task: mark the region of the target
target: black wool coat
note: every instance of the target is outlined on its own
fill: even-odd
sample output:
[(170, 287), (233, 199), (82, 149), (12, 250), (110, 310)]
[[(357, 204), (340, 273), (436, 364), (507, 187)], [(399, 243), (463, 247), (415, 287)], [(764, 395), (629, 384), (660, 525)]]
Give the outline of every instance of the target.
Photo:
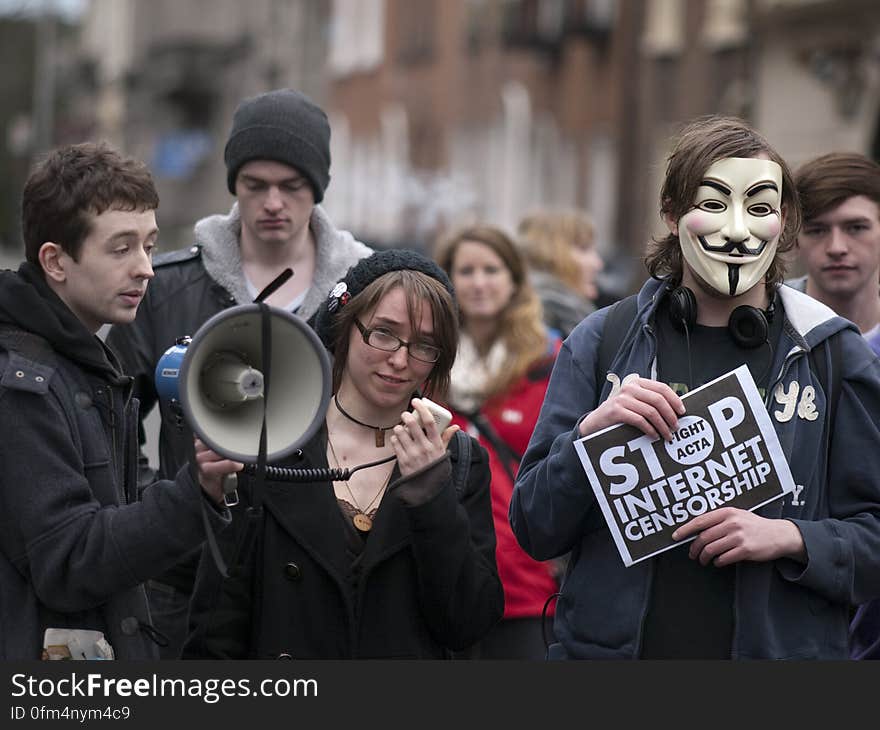
[[(203, 551), (190, 613), (190, 635), (183, 658), (258, 658), (330, 659), (349, 658), (443, 658), (478, 641), (502, 617), (503, 595), (496, 565), (487, 453), (474, 439), (470, 439), (471, 462), (466, 482), (457, 489), (451, 476), (459, 458), (459, 438), (454, 438), (445, 457), (406, 479), (394, 479), (381, 503), (362, 553), (355, 559), (347, 549), (346, 524), (329, 480), (299, 484), (266, 482), (262, 516), (256, 519), (252, 547), (235, 556), (247, 527), (252, 496), (249, 486), (240, 490), (242, 500), (233, 519), (234, 529), (225, 530), (221, 551), (230, 567), (230, 577), (222, 578), (207, 546)], [(438, 494), (421, 506), (407, 506), (397, 492), (415, 479), (443, 483)], [(299, 467), (326, 466), (326, 432), (323, 428), (304, 449)]]

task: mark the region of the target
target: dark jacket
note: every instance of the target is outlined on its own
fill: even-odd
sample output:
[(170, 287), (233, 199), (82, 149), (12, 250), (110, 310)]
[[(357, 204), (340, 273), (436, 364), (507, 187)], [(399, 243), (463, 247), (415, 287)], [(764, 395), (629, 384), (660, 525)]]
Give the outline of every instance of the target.
[(208, 505), (188, 470), (182, 470), (174, 483), (162, 481), (146, 490), (140, 503), (135, 500), (136, 402), (130, 398), (131, 379), (120, 375), (112, 354), (91, 334), (45, 283), (39, 270), (25, 263), (18, 272), (0, 272), (0, 422), (4, 427), (0, 446), (0, 659), (39, 659), (46, 628), (77, 628), (103, 631), (118, 659), (155, 659), (157, 646), (148, 637), (150, 621), (142, 582), (156, 571), (168, 567), (204, 540), (205, 514), (213, 528), (223, 525), (224, 517)]
[[(232, 577), (222, 580), (209, 551), (204, 549), (190, 613), (191, 636), (184, 650), (183, 658), (277, 658), (314, 659), (365, 658), (442, 658), (479, 640), (503, 614), (503, 596), (497, 572), (486, 452), (472, 440), (469, 474), (459, 494), (450, 476), (459, 459), (456, 437), (449, 455), (406, 479), (394, 479), (382, 501), (362, 552), (355, 559), (347, 548), (347, 526), (329, 480), (300, 484), (267, 482), (262, 519), (256, 521), (256, 547), (245, 559), (234, 559), (234, 546), (246, 528), (250, 491), (247, 487), (233, 520), (236, 528), (225, 532), (222, 547)], [(305, 448), (301, 467), (326, 467), (326, 432), (324, 428)], [(406, 506), (397, 491), (427, 486), (441, 490), (421, 506)]]
[[(845, 659), (848, 655), (847, 627), (850, 607), (880, 595), (880, 363), (852, 325), (812, 298), (784, 286), (778, 290), (784, 316), (782, 335), (773, 348), (774, 359), (765, 403), (798, 490), (756, 510), (762, 517), (790, 519), (800, 530), (808, 557), (806, 565), (788, 559), (736, 563), (735, 625), (731, 657), (737, 659)], [(518, 475), (509, 512), (513, 530), (525, 550), (538, 560), (573, 552), (556, 610), (555, 631), (560, 643), (551, 657), (593, 659), (638, 657), (656, 560), (647, 560), (625, 568), (574, 448), (579, 421), (610, 393), (611, 384), (596, 374), (598, 345), (608, 308), (590, 315), (570, 334), (557, 359), (541, 413)], [(609, 369), (621, 382), (629, 372), (654, 377), (657, 353), (652, 319), (666, 288), (663, 282), (649, 279), (640, 292), (633, 338), (619, 350)], [(841, 348), (842, 382), (830, 450), (825, 449), (827, 394), (809, 364), (808, 352), (815, 347), (829, 363), (828, 338), (837, 338)], [(797, 414), (783, 407), (785, 393), (800, 393), (810, 406)]]

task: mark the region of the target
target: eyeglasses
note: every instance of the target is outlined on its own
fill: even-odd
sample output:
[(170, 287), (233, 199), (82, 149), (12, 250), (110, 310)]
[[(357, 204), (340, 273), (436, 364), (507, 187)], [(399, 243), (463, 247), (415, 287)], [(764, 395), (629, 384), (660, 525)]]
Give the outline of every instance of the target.
[(395, 352), (403, 346), (407, 347), (408, 353), (415, 359), (427, 363), (434, 363), (438, 361), (441, 353), (440, 348), (421, 342), (406, 342), (385, 329), (366, 328), (359, 320), (355, 319), (354, 321), (362, 336), (364, 343), (376, 349), (388, 352)]

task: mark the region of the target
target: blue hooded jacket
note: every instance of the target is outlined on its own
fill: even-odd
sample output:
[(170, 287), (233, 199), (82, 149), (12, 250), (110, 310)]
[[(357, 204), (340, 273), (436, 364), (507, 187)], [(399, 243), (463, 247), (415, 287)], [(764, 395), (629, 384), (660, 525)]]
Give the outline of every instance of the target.
[[(801, 530), (808, 558), (806, 565), (787, 559), (737, 563), (732, 659), (846, 659), (848, 655), (848, 620), (850, 607), (880, 596), (880, 362), (853, 325), (819, 302), (784, 285), (779, 290), (784, 319), (780, 341), (775, 344), (771, 380), (765, 402), (798, 489), (756, 510), (763, 517), (789, 519)], [(580, 437), (576, 424), (609, 395), (612, 386), (597, 373), (597, 353), (609, 307), (589, 315), (567, 338), (556, 361), (541, 413), (519, 472), (510, 507), (511, 526), (522, 547), (535, 559), (544, 560), (572, 552), (556, 610), (555, 631), (559, 644), (551, 648), (552, 658), (607, 659), (638, 658), (650, 599), (655, 560), (650, 559), (625, 568), (572, 443)], [(629, 373), (657, 377), (656, 342), (652, 322), (657, 306), (667, 290), (666, 283), (652, 278), (640, 289), (633, 336), (625, 338), (609, 369), (621, 379)], [(830, 448), (825, 448), (826, 395), (806, 356), (812, 348), (821, 347), (828, 373), (832, 368), (828, 338), (837, 334), (841, 349), (841, 389)], [(801, 389), (813, 385), (818, 418), (810, 420), (783, 408), (781, 396), (796, 384)]]

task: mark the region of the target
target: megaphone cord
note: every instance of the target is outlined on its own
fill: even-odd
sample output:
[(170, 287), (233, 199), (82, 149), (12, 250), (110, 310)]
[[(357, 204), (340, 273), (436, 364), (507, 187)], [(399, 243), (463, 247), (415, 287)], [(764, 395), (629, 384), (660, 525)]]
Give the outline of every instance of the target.
[[(384, 464), (393, 460), (397, 457), (393, 455), (379, 460), (359, 465), (352, 468), (295, 468), (271, 466), (265, 466), (265, 477), (270, 480), (284, 482), (342, 481), (348, 481), (354, 473), (359, 470)], [(257, 466), (253, 464), (247, 464), (243, 471), (249, 475), (257, 474)]]

